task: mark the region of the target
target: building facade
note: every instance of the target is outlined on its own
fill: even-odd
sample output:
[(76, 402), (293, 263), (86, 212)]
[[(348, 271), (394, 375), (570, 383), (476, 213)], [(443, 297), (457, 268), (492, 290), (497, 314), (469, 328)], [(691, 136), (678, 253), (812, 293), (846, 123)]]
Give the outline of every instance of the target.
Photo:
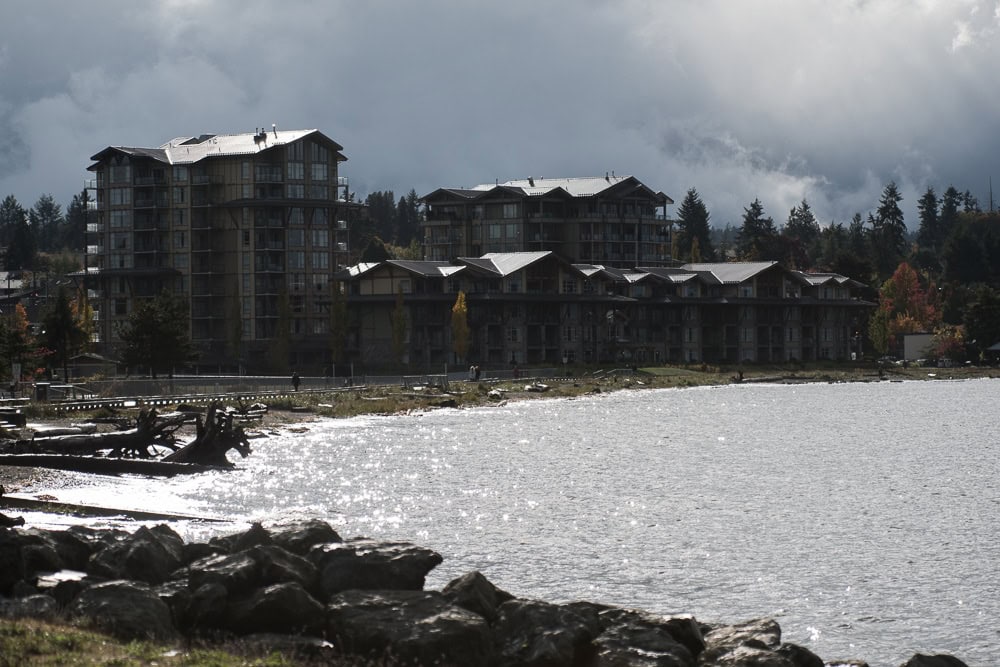
[(426, 208), (423, 224), (425, 260), (450, 261), (459, 257), (475, 257), (487, 253), (553, 251), (573, 262), (588, 262), (617, 267), (671, 266), (671, 230), (665, 207), (674, 202), (662, 192), (656, 192), (632, 176), (616, 176), (609, 174), (602, 178), (531, 178), (476, 186), (470, 189), (439, 189), (422, 198)]
[[(91, 157), (97, 221), (88, 224), (85, 278), (94, 312), (97, 350), (113, 354), (118, 341), (117, 330), (142, 299), (150, 299), (165, 290), (184, 299), (190, 309), (190, 333), (202, 366), (268, 370), (328, 358), (332, 275), (349, 263), (349, 231), (359, 207), (347, 201), (347, 180), (339, 175), (339, 164), (346, 160), (340, 145), (317, 130), (273, 130), (250, 133), (176, 138), (156, 148), (108, 147)], [(279, 359), (285, 349), (288, 359)]]
[[(347, 357), (365, 363), (405, 364), (422, 373), (448, 363), (477, 363), (498, 368), (515, 364), (610, 363), (703, 363), (782, 362), (850, 359), (859, 346), (858, 332), (873, 304), (860, 298), (862, 284), (837, 274), (811, 274), (786, 269), (774, 262), (694, 264), (671, 268), (616, 269), (592, 264), (571, 264), (554, 252), (490, 253), (477, 258), (462, 258), (453, 263), (438, 261), (395, 261), (357, 265), (339, 275), (348, 286)], [(452, 348), (451, 311), (459, 291), (465, 292), (471, 343), (465, 359), (457, 359)], [(393, 326), (402, 319), (406, 327)]]

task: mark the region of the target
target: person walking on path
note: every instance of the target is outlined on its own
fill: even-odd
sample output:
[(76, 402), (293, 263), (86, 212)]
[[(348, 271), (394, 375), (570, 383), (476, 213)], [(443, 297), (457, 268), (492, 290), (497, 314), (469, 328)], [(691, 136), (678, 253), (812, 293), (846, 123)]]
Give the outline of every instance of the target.
[(301, 381), (299, 374), (295, 371), (292, 376), (292, 382), (294, 391), (298, 391)]

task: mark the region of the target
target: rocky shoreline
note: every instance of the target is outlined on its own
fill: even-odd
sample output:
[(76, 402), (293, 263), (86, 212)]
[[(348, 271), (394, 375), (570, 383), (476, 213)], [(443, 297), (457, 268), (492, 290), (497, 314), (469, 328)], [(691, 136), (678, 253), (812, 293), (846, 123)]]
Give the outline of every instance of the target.
[[(424, 590), (425, 576), (443, 560), (437, 552), (409, 543), (342, 537), (326, 522), (313, 520), (266, 529), (258, 523), (241, 533), (212, 539), (205, 543), (187, 543), (169, 526), (142, 527), (133, 532), (75, 526), (62, 530), (0, 528), (0, 617), (31, 618), (86, 624), (123, 640), (144, 639), (172, 642), (195, 638), (223, 641), (233, 638), (307, 662), (372, 659), (383, 665), (434, 665), (510, 667), (523, 665), (581, 667), (618, 666), (661, 667), (866, 667), (863, 659), (824, 661), (803, 646), (781, 641), (781, 629), (773, 619), (757, 619), (732, 625), (706, 625), (689, 616), (663, 617), (640, 611), (586, 602), (558, 604), (513, 597), (475, 571), (451, 581), (439, 591)], [(902, 667), (962, 667), (966, 664), (950, 655), (915, 655)]]

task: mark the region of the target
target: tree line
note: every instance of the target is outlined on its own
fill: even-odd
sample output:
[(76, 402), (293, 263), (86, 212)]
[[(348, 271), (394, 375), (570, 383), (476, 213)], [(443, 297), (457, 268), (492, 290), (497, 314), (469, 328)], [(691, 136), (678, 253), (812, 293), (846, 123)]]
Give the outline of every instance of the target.
[(904, 334), (922, 332), (935, 333), (931, 355), (961, 361), (982, 359), (988, 347), (1000, 341), (1000, 215), (991, 209), (984, 211), (972, 193), (948, 186), (940, 196), (929, 186), (917, 202), (918, 219), (915, 231), (908, 230), (900, 203), (904, 200), (895, 181), (885, 186), (875, 207), (865, 216), (856, 212), (849, 222), (832, 222), (821, 226), (806, 199), (792, 207), (780, 227), (756, 198), (746, 206), (739, 226), (711, 227), (709, 211), (695, 188), (689, 189), (677, 211), (672, 256), (681, 261), (777, 261), (794, 270), (840, 273), (870, 286), (878, 305), (865, 331), (875, 352), (899, 354)]

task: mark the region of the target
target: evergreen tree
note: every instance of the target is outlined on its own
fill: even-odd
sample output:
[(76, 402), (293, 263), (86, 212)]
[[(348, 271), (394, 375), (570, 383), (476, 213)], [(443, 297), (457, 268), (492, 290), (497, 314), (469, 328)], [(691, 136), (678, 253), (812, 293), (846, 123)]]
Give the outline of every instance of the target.
[(123, 361), (131, 368), (148, 368), (153, 377), (165, 372), (172, 377), (175, 367), (184, 365), (193, 359), (193, 351), (188, 330), (189, 314), (186, 302), (167, 292), (163, 292), (155, 298), (140, 301), (124, 323), (119, 326), (118, 333), (123, 345), (122, 354)]
[(0, 246), (5, 247), (10, 245), (14, 237), (16, 228), (25, 223), (26, 213), (24, 209), (13, 195), (8, 195), (0, 205)]
[(36, 238), (33, 233), (27, 216), (22, 216), (21, 222), (14, 224), (12, 235), (6, 253), (5, 268), (9, 271), (16, 271), (29, 270), (35, 267), (37, 256), (37, 247)]
[[(344, 284), (336, 280), (331, 283), (332, 296), (329, 325), (331, 362), (335, 364), (343, 359), (347, 337), (348, 327), (348, 318), (347, 303), (344, 293)], [(331, 373), (335, 369), (331, 368)]]
[(42, 194), (29, 212), (30, 227), (35, 237), (38, 248), (43, 251), (51, 251), (58, 250), (57, 240), (61, 229), (66, 223), (60, 205), (56, 204), (52, 196), (48, 194)]
[(880, 199), (878, 208), (872, 222), (871, 238), (876, 268), (880, 276), (889, 275), (897, 265), (905, 253), (906, 243), (906, 228), (902, 211), (899, 205), (903, 198), (894, 182), (890, 182), (884, 189)]
[(84, 249), (86, 227), (91, 218), (90, 205), (91, 201), (88, 192), (85, 188), (80, 194), (74, 195), (71, 203), (67, 209), (63, 222), (56, 235), (53, 246), (57, 249), (67, 249), (79, 251)]
[(711, 240), (711, 233), (709, 225), (709, 212), (694, 187), (688, 191), (677, 212), (679, 233), (678, 242), (680, 258), (692, 258), (694, 243), (697, 238), (698, 261), (713, 261), (715, 256)]
[(64, 379), (68, 379), (68, 360), (85, 346), (89, 338), (86, 324), (80, 320), (79, 307), (75, 308), (65, 287), (60, 285), (52, 307), (42, 320), (43, 328), (41, 336), (41, 344), (50, 351), (49, 367), (62, 367)]
[(383, 262), (392, 258), (381, 238), (377, 236), (371, 239), (361, 254), (360, 258), (360, 262), (371, 263)]
[(966, 333), (966, 338), (977, 357), (981, 357), (985, 350), (1000, 341), (1000, 291), (987, 286), (981, 286), (975, 294), (975, 299), (966, 309), (963, 320)]
[(945, 191), (941, 199), (938, 223), (939, 232), (938, 237), (942, 246), (946, 243), (959, 224), (960, 215), (961, 195), (954, 186), (949, 186)]
[(763, 206), (759, 199), (755, 199), (749, 206), (745, 208), (741, 227), (739, 232), (737, 247), (740, 259), (749, 261), (768, 260), (777, 260), (775, 256), (777, 231), (774, 221), (771, 217), (765, 216)]
[(925, 193), (918, 201), (918, 213), (920, 221), (917, 236), (917, 241), (920, 247), (935, 250), (939, 250), (944, 241), (940, 236), (940, 229), (938, 208), (939, 201), (932, 187), (928, 187)]
[(807, 200), (803, 199), (800, 205), (791, 209), (783, 231), (788, 236), (797, 240), (806, 248), (813, 248), (820, 238), (821, 232), (820, 226), (815, 217)]

